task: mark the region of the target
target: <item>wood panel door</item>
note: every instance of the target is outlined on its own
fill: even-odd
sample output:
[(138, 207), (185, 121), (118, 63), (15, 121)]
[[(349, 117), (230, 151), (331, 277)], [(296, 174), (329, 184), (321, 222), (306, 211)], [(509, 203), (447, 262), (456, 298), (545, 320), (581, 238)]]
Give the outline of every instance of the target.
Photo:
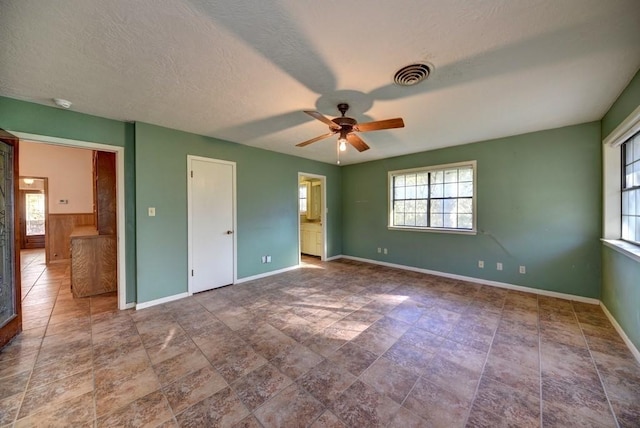
[(21, 304), (19, 244), (18, 215), (16, 200), (18, 192), (18, 152), (19, 142), (18, 138), (0, 129), (0, 348), (4, 345), (22, 330), (22, 315)]
[(46, 191), (27, 190), (21, 189), (19, 195), (18, 201), (20, 215), (19, 220), (21, 249), (45, 248), (45, 241), (47, 230), (46, 218), (47, 214), (47, 210)]

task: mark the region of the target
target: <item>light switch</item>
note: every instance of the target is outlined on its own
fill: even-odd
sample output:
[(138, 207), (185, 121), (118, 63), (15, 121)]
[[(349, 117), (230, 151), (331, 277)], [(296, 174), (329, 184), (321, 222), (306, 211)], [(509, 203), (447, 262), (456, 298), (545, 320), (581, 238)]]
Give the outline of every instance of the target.
[(148, 216), (152, 217), (156, 215), (155, 207), (149, 207), (148, 210)]

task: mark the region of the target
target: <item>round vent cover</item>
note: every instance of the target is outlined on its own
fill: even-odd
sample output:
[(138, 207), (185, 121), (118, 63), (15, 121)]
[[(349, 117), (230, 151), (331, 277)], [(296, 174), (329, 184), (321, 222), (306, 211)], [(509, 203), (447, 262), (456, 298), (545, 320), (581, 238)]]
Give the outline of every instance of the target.
[(424, 63), (414, 63), (406, 66), (397, 71), (394, 76), (394, 83), (401, 86), (411, 86), (416, 84), (426, 79), (430, 75), (431, 71), (430, 66)]

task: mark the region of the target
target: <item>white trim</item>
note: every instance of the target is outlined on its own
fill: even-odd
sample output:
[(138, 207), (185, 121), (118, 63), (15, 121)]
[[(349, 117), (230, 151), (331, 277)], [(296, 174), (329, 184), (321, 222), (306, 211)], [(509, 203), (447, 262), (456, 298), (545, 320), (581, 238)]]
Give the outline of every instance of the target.
[(625, 241), (619, 240), (605, 239), (601, 239), (604, 245), (640, 263), (640, 247)]
[[(321, 201), (322, 213), (321, 224), (323, 244), (322, 253), (320, 256), (322, 261), (326, 261), (327, 249), (327, 234), (328, 208), (326, 204), (327, 182), (327, 176), (310, 173), (300, 172), (299, 170), (297, 184), (296, 201), (298, 209), (298, 263), (300, 264), (302, 260), (301, 257), (301, 239), (300, 234), (301, 226), (300, 221), (301, 213), (299, 207), (299, 194), (298, 187), (303, 177), (316, 178), (320, 179), (322, 188), (322, 194)], [(309, 193), (307, 197), (309, 198)]]
[(337, 256), (332, 256), (327, 258), (325, 261), (330, 261), (337, 260), (343, 258), (347, 258), (343, 255), (335, 255)]
[(603, 140), (603, 144), (611, 146), (618, 146), (640, 130), (640, 105), (628, 116)]
[[(387, 229), (405, 231), (424, 232), (448, 233), (477, 235), (477, 160), (466, 161), (437, 165), (430, 165), (421, 167), (399, 170), (388, 171), (387, 193), (388, 199), (388, 208)], [(406, 226), (397, 226), (393, 224), (394, 213), (393, 208), (394, 193), (393, 180), (393, 176), (407, 174), (413, 172), (435, 172), (450, 169), (471, 165), (473, 178), (472, 211), (472, 229), (461, 229), (430, 227)]]
[(299, 269), (301, 265), (296, 265), (288, 267), (277, 270), (251, 276), (237, 279), (235, 283), (238, 284), (271, 276), (287, 272), (293, 270)]
[(622, 327), (621, 327), (617, 321), (609, 311), (603, 302), (600, 302), (600, 305), (608, 318), (629, 349), (639, 363), (640, 363), (640, 352), (626, 334)]
[(135, 304), (136, 310), (139, 310), (158, 305), (185, 298), (191, 295), (187, 292), (181, 293), (165, 297), (149, 301)]
[(195, 160), (198, 161), (228, 165), (232, 166), (232, 209), (233, 251), (233, 284), (238, 283), (237, 272), (237, 204), (236, 181), (236, 162), (199, 156), (188, 154), (186, 158), (187, 162), (187, 207), (188, 247), (188, 268), (186, 273), (188, 278), (188, 288), (187, 295), (193, 295), (193, 277), (189, 274), (193, 268), (193, 252), (192, 248), (193, 242), (191, 216), (192, 181), (190, 176), (191, 170), (191, 162)]
[(122, 310), (127, 308), (126, 295), (126, 259), (125, 255), (126, 247), (125, 197), (125, 174), (124, 159), (125, 149), (124, 147), (92, 142), (26, 133), (8, 130), (7, 131), (21, 139), (33, 142), (97, 150), (108, 152), (112, 152), (116, 154), (116, 171), (117, 183), (116, 187), (117, 197), (117, 239), (118, 245), (117, 264), (118, 286), (117, 290), (118, 298), (118, 308)]
[(125, 307), (120, 309), (129, 309), (134, 308), (136, 307), (136, 303), (134, 302), (130, 302), (132, 303), (126, 303)]
[(362, 258), (350, 256), (342, 256), (343, 258), (400, 269), (422, 273), (481, 284), (491, 286), (541, 295), (591, 304), (598, 304), (601, 302), (597, 299), (574, 295), (546, 290), (539, 289), (523, 286), (471, 277), (419, 268), (403, 265)]

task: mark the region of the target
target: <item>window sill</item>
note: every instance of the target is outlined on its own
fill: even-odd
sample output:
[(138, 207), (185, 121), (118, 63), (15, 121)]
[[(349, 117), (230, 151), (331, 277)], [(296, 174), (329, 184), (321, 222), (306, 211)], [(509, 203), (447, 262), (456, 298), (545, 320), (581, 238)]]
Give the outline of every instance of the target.
[(388, 226), (388, 230), (410, 231), (417, 232), (447, 233), (450, 234), (473, 235), (477, 235), (477, 230), (446, 229), (448, 228), (418, 228), (410, 227), (392, 226)]
[(606, 239), (601, 239), (603, 244), (622, 254), (623, 254), (639, 263), (640, 261), (640, 247), (625, 241), (620, 240)]

